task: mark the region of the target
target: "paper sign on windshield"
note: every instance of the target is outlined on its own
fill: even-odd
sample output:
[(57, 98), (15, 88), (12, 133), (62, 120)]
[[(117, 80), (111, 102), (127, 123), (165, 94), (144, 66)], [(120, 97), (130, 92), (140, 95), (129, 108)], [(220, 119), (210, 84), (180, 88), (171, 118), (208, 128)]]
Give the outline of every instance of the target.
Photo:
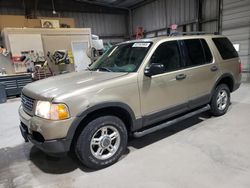
[(138, 47), (145, 48), (149, 47), (150, 43), (134, 43), (132, 47)]

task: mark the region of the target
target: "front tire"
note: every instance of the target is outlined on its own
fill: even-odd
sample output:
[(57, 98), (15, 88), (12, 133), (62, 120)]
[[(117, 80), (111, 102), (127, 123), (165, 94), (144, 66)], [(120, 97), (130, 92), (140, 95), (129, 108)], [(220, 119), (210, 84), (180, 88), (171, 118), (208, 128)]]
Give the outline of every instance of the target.
[(125, 151), (127, 146), (127, 131), (125, 126), (122, 120), (115, 116), (102, 116), (90, 121), (87, 125), (82, 131), (77, 140), (76, 145), (76, 154), (81, 162), (86, 166), (92, 169), (99, 169), (104, 168), (113, 164), (118, 161), (118, 160), (122, 155)]
[(211, 111), (212, 115), (216, 116), (220, 116), (224, 115), (227, 111), (229, 107), (230, 103), (230, 91), (227, 85), (225, 84), (221, 84), (217, 86), (214, 93), (212, 97), (211, 103)]

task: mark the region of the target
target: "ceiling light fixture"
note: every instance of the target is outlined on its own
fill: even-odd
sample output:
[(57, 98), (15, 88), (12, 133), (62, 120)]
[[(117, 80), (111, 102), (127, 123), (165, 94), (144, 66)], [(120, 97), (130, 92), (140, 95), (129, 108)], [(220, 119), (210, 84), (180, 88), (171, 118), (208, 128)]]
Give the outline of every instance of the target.
[(56, 12), (54, 4), (54, 0), (52, 0), (52, 10), (53, 8), (52, 14), (55, 15), (58, 13)]

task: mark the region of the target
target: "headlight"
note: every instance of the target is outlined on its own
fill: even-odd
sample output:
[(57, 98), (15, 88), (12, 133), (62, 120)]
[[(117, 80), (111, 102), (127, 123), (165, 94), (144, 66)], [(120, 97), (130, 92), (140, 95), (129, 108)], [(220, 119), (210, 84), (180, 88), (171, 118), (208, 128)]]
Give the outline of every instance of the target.
[(35, 115), (40, 117), (43, 118), (53, 120), (63, 120), (69, 118), (70, 116), (68, 108), (65, 104), (54, 104), (50, 102), (44, 101), (37, 101), (35, 112)]

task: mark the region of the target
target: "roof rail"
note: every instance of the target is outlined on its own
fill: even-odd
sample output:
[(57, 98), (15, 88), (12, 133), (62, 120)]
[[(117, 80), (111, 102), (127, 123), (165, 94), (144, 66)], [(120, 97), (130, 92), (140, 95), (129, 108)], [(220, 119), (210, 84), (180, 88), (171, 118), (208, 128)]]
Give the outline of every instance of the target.
[(219, 33), (217, 32), (212, 33), (208, 33), (204, 31), (198, 31), (186, 32), (182, 32), (174, 31), (176, 32), (171, 31), (173, 32), (171, 33), (167, 36), (172, 36), (187, 35), (204, 35), (208, 34), (219, 35)]

